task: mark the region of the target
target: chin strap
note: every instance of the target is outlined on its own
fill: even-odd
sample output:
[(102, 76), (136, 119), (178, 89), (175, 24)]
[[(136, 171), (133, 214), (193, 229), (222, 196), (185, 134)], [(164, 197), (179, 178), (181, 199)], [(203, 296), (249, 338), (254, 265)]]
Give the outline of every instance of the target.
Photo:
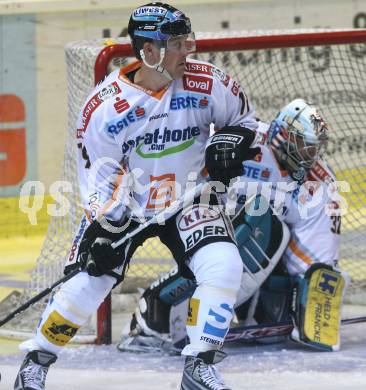
[(163, 61), (165, 54), (166, 49), (163, 47), (161, 48), (160, 49), (160, 61), (157, 63), (152, 65), (148, 64), (145, 58), (145, 55), (142, 48), (140, 51), (140, 55), (142, 60), (146, 66), (157, 71), (157, 72), (161, 74), (165, 77), (170, 81), (174, 79), (172, 77), (169, 73), (161, 64)]

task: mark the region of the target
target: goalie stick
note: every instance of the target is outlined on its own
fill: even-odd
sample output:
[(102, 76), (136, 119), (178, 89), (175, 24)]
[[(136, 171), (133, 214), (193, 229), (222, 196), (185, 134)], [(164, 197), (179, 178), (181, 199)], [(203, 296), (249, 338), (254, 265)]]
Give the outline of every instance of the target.
[[(203, 193), (204, 183), (202, 183), (185, 193), (182, 197), (174, 201), (166, 208), (162, 210), (150, 219), (140, 225), (131, 232), (127, 234), (117, 241), (112, 243), (111, 245), (114, 249), (120, 246), (127, 240), (131, 238), (152, 224), (155, 223), (161, 222), (167, 219), (184, 206), (187, 206), (191, 202), (199, 195)], [(0, 327), (5, 324), (50, 293), (58, 286), (70, 279), (83, 270), (81, 269), (77, 269), (64, 276), (49, 287), (45, 289), (12, 312), (10, 313), (4, 318), (0, 320)]]
[[(293, 329), (293, 323), (290, 321), (279, 322), (262, 324), (257, 325), (245, 326), (230, 328), (228, 333), (225, 339), (225, 343), (245, 342), (249, 342), (268, 338), (269, 337), (281, 336), (285, 336), (289, 335)], [(366, 316), (358, 317), (346, 319), (341, 320), (341, 325), (346, 325), (366, 322)]]

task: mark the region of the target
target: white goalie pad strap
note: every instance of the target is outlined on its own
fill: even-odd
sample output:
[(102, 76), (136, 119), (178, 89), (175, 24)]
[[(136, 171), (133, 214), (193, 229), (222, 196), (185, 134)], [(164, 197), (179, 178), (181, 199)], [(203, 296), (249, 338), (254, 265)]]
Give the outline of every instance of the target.
[(170, 323), (169, 327), (173, 344), (181, 343), (185, 340), (187, 336), (186, 327), (186, 322), (187, 318), (189, 298), (176, 305), (171, 307), (170, 314), (169, 323)]

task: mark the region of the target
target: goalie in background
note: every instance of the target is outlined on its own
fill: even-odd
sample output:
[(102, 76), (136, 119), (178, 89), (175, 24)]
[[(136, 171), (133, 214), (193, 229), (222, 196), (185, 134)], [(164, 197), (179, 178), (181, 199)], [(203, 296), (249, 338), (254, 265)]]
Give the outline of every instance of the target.
[[(237, 201), (236, 212), (232, 219), (236, 237), (243, 263), (243, 272), (240, 290), (234, 307), (237, 319), (244, 325), (282, 321), (292, 318), (295, 326), (290, 338), (294, 340), (320, 350), (338, 350), (340, 345), (339, 331), (341, 307), (345, 291), (347, 276), (337, 269), (341, 216), (339, 204), (340, 197), (336, 189), (334, 175), (321, 156), (328, 137), (328, 127), (314, 106), (301, 99), (296, 99), (282, 109), (270, 125), (260, 122), (254, 146), (260, 147), (261, 151), (253, 160), (243, 161), (244, 173), (228, 192), (227, 206), (232, 200)], [(122, 351), (134, 351), (141, 352), (156, 351), (177, 352), (188, 342), (184, 327), (190, 295), (195, 291), (195, 282), (179, 276), (178, 269), (174, 268), (168, 273), (163, 275), (143, 293), (131, 321), (122, 332), (122, 338), (117, 348)], [(272, 206), (260, 216), (250, 215), (261, 206), (265, 208), (267, 198)]]

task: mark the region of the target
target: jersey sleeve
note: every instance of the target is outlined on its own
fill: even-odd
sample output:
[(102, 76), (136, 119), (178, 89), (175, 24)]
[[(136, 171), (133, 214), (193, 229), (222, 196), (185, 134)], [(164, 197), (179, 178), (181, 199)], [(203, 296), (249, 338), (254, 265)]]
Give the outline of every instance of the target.
[(258, 123), (255, 117), (255, 111), (245, 91), (239, 83), (214, 66), (212, 70), (213, 78), (213, 100), (214, 112), (213, 112), (215, 128), (219, 129), (225, 126), (234, 126), (239, 125), (251, 130), (256, 130), (258, 126)]
[[(339, 204), (333, 200), (333, 195), (330, 199), (327, 185), (323, 183), (317, 191), (321, 190), (321, 201), (315, 206), (309, 205), (309, 210), (306, 212), (300, 212), (296, 221), (290, 224), (291, 238), (288, 246), (284, 254), (283, 259), (290, 274), (294, 275), (305, 272), (309, 268), (311, 264), (321, 262), (333, 266), (337, 266), (339, 254), (340, 236), (340, 221)], [(306, 201), (303, 199), (304, 204), (298, 207), (306, 207)], [(302, 202), (300, 198), (298, 205)]]
[(80, 113), (77, 124), (77, 158), (78, 176), (81, 200), (82, 206), (91, 219), (95, 219), (98, 215), (104, 215), (108, 220), (115, 221), (120, 221), (122, 218), (126, 209), (125, 205), (120, 200), (118, 193), (123, 180), (123, 170), (121, 164), (123, 157), (122, 153), (114, 137), (105, 130), (105, 118), (108, 117), (108, 105), (104, 102), (98, 102), (98, 93), (89, 97)]

